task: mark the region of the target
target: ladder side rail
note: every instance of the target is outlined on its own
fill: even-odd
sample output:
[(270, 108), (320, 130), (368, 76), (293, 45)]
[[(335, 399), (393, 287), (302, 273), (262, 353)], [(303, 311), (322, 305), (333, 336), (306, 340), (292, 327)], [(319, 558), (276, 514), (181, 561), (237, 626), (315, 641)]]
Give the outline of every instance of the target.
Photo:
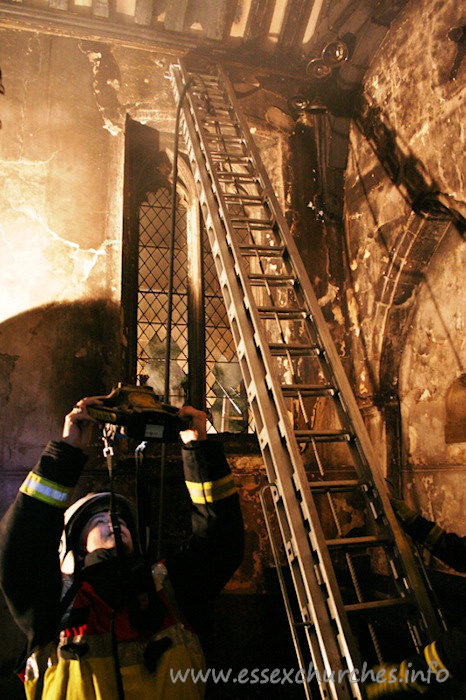
[[(327, 699), (328, 693), (325, 687), (325, 679), (322, 684), (320, 679), (331, 678), (333, 673), (339, 678), (341, 674), (340, 654), (334, 649), (329, 648), (328, 640), (336, 638), (337, 630), (333, 626), (330, 619), (328, 605), (324, 607), (323, 602), (319, 600), (322, 593), (320, 586), (320, 569), (316, 560), (312, 560), (315, 575), (311, 577), (316, 594), (309, 598), (309, 594), (302, 577), (301, 566), (299, 559), (299, 548), (295, 547), (290, 531), (286, 510), (286, 496), (281, 495), (277, 484), (269, 484), (274, 494), (274, 506), (292, 580), (303, 621), (303, 625), (312, 659), (313, 667), (319, 674), (318, 678), (319, 688), (323, 697)], [(289, 624), (295, 644), (295, 650), (300, 651), (299, 641), (296, 633), (297, 624), (289, 614), (288, 605), (288, 597), (286, 593), (284, 600)], [(343, 687), (331, 688), (330, 694), (339, 698), (347, 697), (347, 688)], [(266, 466), (271, 457), (264, 453), (264, 462)], [(351, 697), (361, 697), (353, 690)], [(298, 660), (302, 663), (302, 652), (298, 654)]]
[[(277, 378), (273, 360), (256, 305), (249, 301), (249, 311), (256, 338), (255, 343), (261, 350), (263, 363), (266, 369), (265, 380), (273, 395), (274, 406), (278, 413), (278, 428), (286, 443), (293, 467), (292, 477), (295, 491), (299, 491), (302, 516), (308, 524), (313, 546), (321, 565), (321, 577), (326, 582), (330, 602), (339, 612), (337, 624), (340, 626), (341, 640), (352, 640), (349, 644), (345, 642), (345, 656), (353, 663), (360, 663), (354, 658), (356, 646), (353, 642), (353, 635), (345, 612), (338, 582), (335, 575), (316, 506), (310, 490), (307, 477), (293, 427), (290, 421), (281, 386)], [(228, 236), (228, 245), (229, 267), (234, 267), (242, 285), (241, 306), (245, 297), (250, 300), (253, 298), (247, 273), (244, 269), (241, 253), (238, 248), (221, 188), (216, 180), (215, 169), (210, 159), (209, 149), (204, 141), (202, 124), (198, 124), (196, 129), (202, 153), (201, 157), (208, 167), (209, 180), (214, 186), (218, 206), (222, 212), (222, 222)], [(268, 425), (268, 431), (275, 430), (277, 426), (276, 420), (269, 414), (261, 415), (262, 425)], [(286, 492), (279, 471), (272, 480), (280, 486), (282, 493)], [(191, 102), (192, 112), (196, 115), (195, 105)], [(184, 74), (184, 80), (188, 80), (188, 75)], [(255, 347), (253, 355), (258, 354)], [(233, 252), (233, 261), (229, 258)], [(252, 377), (259, 376), (253, 373)], [(190, 100), (189, 90), (187, 95)]]
[[(267, 172), (263, 165), (259, 152), (241, 110), (228, 77), (220, 66), (219, 72), (228, 89), (228, 95), (243, 133), (254, 162), (255, 168), (259, 172), (264, 188), (267, 192), (268, 204), (276, 220), (298, 282), (309, 310), (314, 320), (315, 329), (318, 333), (322, 351), (326, 353), (328, 359), (327, 363), (332, 369), (336, 386), (344, 401), (345, 412), (355, 425), (357, 435), (361, 443), (363, 463), (370, 469), (361, 475), (366, 478), (376, 474), (374, 478), (379, 491), (385, 492), (383, 481), (377, 478), (382, 472), (374, 453), (372, 445), (355, 399), (354, 394), (344, 369), (314, 291), (309, 279), (308, 274), (275, 194)], [(388, 496), (383, 503), (385, 507), (389, 501)]]
[[(285, 606), (285, 610), (289, 625), (296, 654), (298, 658), (301, 668), (305, 669), (305, 660), (302, 652), (297, 629), (297, 625), (294, 619), (292, 607), (285, 580), (281, 568), (280, 558), (267, 505), (266, 501), (265, 492), (267, 488), (273, 497), (274, 484), (268, 483), (260, 490), (260, 499), (266, 527), (268, 535), (273, 559), (277, 572), (280, 587)], [(308, 700), (312, 700), (308, 683), (304, 683), (304, 690)], [(323, 662), (314, 665), (316, 669), (323, 667)]]
[[(268, 203), (278, 225), (300, 287), (307, 303), (307, 307), (310, 311), (324, 351), (328, 358), (328, 365), (332, 367), (335, 378), (335, 384), (344, 399), (347, 413), (356, 425), (356, 429), (363, 448), (362, 459), (368, 464), (371, 474), (375, 472), (381, 475), (381, 469), (373, 451), (372, 445), (355, 399), (354, 394), (342, 364), (313, 288), (309, 279), (308, 274), (275, 194), (267, 172), (263, 164), (258, 150), (242, 112), (230, 81), (228, 77), (220, 66), (219, 72), (228, 89), (228, 96), (234, 109), (255, 165), (256, 170), (260, 173), (264, 188), (267, 192)], [(383, 484), (380, 480), (377, 485), (379, 490), (384, 491)]]
[[(324, 563), (323, 570), (329, 593), (332, 601), (341, 611), (339, 620), (343, 627), (347, 627), (345, 613), (341, 608), (339, 591), (333, 573), (333, 569), (328, 554), (326, 543), (316, 524), (320, 522), (312, 500), (309, 494), (309, 487), (306, 474), (299, 468), (301, 464), (301, 457), (298, 461), (294, 460), (296, 467), (294, 474), (295, 482), (302, 482), (298, 490), (301, 496), (301, 505), (303, 513), (303, 517), (307, 518), (310, 524), (310, 530), (313, 534), (315, 547), (320, 556), (320, 560)], [(292, 447), (297, 447), (294, 432), (290, 429), (287, 411), (282, 408), (281, 415), (286, 420), (282, 420), (281, 429), (282, 434), (287, 438), (290, 453), (296, 452)], [(394, 580), (401, 596), (407, 595), (409, 586), (404, 575), (400, 578), (399, 573), (400, 566), (392, 561)], [(222, 198), (222, 190), (218, 182), (215, 182), (215, 169), (213, 163), (210, 163), (211, 178), (214, 180), (216, 193), (224, 215), (224, 219), (228, 224), (228, 208)], [(209, 150), (208, 146), (202, 142), (203, 126), (202, 121), (198, 126), (198, 131), (200, 142), (204, 149), (204, 156), (208, 161)], [(236, 251), (237, 271), (242, 272), (242, 255)], [(276, 403), (279, 404), (282, 397), (281, 386), (278, 391), (274, 391)], [(273, 386), (273, 379), (275, 375), (273, 369), (267, 376), (268, 384)], [(234, 231), (230, 231), (230, 247), (234, 249), (235, 240)], [(243, 270), (243, 286), (248, 290), (249, 281)], [(262, 351), (264, 355), (267, 347), (266, 339), (262, 344)], [(408, 575), (408, 579), (415, 582), (410, 586), (414, 591), (416, 580)], [(385, 551), (389, 560), (394, 558), (391, 551)], [(254, 325), (261, 332), (261, 319)], [(342, 639), (349, 638), (350, 632), (347, 628), (346, 638), (344, 634)], [(250, 289), (246, 294), (246, 298), (252, 298)], [(406, 570), (405, 563), (402, 556), (400, 560)], [(423, 628), (427, 625), (423, 620)], [(255, 310), (250, 308), (251, 313)], [(196, 113), (193, 105), (194, 115)]]
[[(264, 427), (257, 432), (268, 473), (269, 480), (279, 485), (287, 523), (282, 523), (285, 533), (288, 526), (291, 534), (290, 540), (292, 552), (288, 556), (299, 564), (300, 576), (305, 586), (307, 598), (301, 603), (312, 617), (320, 643), (320, 652), (325, 660), (325, 668), (319, 670), (322, 675), (326, 671), (328, 675), (333, 673), (343, 681), (337, 684), (338, 693), (334, 698), (361, 697), (357, 688), (349, 689), (341, 662), (341, 653), (336, 640), (326, 600), (315, 576), (315, 562), (304, 520), (297, 508), (290, 507), (296, 500), (294, 474), (295, 468), (283, 443), (279, 430), (279, 417), (269, 395), (266, 380), (267, 373), (259, 358), (254, 338), (254, 331), (244, 305), (244, 294), (238, 285), (237, 268), (227, 241), (227, 237), (216, 236), (216, 230), (225, 229), (225, 223), (216, 212), (217, 208), (211, 188), (202, 184), (210, 180), (208, 171), (200, 173), (200, 163), (205, 165), (204, 156), (194, 138), (200, 135), (189, 110), (185, 108), (183, 112), (183, 121), (188, 133), (188, 142), (193, 152), (190, 158), (199, 192), (206, 225), (230, 321), (239, 353), (239, 358), (248, 393), (248, 397), (257, 425)], [(177, 94), (181, 93), (181, 76), (172, 65), (172, 72)], [(353, 638), (348, 624), (345, 636)], [(352, 660), (350, 656), (348, 667), (352, 671)], [(335, 692), (332, 682), (328, 689)], [(313, 601), (313, 607), (309, 607), (309, 600)], [(280, 469), (275, 471), (275, 465), (280, 465)]]
[(308, 274), (293, 238), (255, 144), (228, 77), (220, 66), (219, 72), (227, 87), (228, 95), (258, 171), (268, 195), (268, 203), (277, 222), (301, 289), (313, 319), (316, 331), (322, 344), (322, 351), (327, 355), (327, 365), (332, 369), (343, 411), (355, 429), (355, 445), (360, 458), (359, 465), (364, 472), (360, 475), (366, 480), (374, 483), (378, 498), (382, 503), (384, 517), (391, 532), (405, 569), (406, 574), (422, 608), (424, 623), (432, 641), (441, 631), (439, 621), (418, 571), (413, 551), (397, 520), (390, 502), (380, 464), (377, 458), (341, 360), (309, 279)]
[[(324, 566), (325, 578), (337, 604), (340, 598), (337, 581), (330, 573), (333, 569), (321, 529), (316, 524), (320, 522), (312, 497), (293, 428), (290, 424), (286, 407), (283, 402), (283, 392), (281, 386), (277, 380), (272, 359), (268, 351), (267, 339), (263, 335), (262, 322), (254, 305), (250, 304), (250, 311), (256, 333), (263, 340), (259, 344), (268, 370), (267, 382), (274, 396), (275, 404), (278, 408), (281, 419), (280, 430), (285, 439), (295, 468), (294, 477), (301, 495), (303, 515), (310, 519), (317, 549)], [(379, 482), (378, 489), (372, 497), (376, 499), (382, 493), (385, 497), (385, 508), (377, 508), (379, 524), (383, 516), (383, 528), (389, 530), (400, 554), (398, 559), (409, 581), (409, 585), (405, 583), (404, 577), (395, 576), (395, 583), (400, 595), (406, 595), (409, 586), (414, 590), (431, 620), (430, 627), (437, 621), (433, 608), (416, 570), (413, 558), (411, 569), (409, 564), (410, 548), (399, 527), (394, 514), (392, 523), (386, 515), (391, 507), (383, 483)], [(214, 164), (210, 161), (208, 145), (204, 142), (202, 123), (197, 130), (204, 157), (208, 163), (211, 177), (226, 228), (229, 232), (229, 245), (233, 252), (237, 271), (241, 278), (248, 299), (252, 298), (249, 280), (243, 265), (241, 252), (237, 246), (233, 228), (229, 221), (229, 211), (224, 199), (220, 184), (216, 179)], [(309, 299), (314, 302), (315, 312), (321, 316), (314, 321), (322, 328), (322, 334), (326, 332), (328, 349), (333, 356), (333, 364), (339, 366), (341, 371), (340, 386), (345, 381), (348, 396), (353, 399), (355, 407), (353, 419), (360, 418), (359, 434), (366, 437), (367, 451), (372, 449), (364, 424), (342, 365), (299, 254), (295, 248), (294, 253), (295, 260), (301, 267), (301, 273), (307, 285)], [(355, 466), (359, 466), (362, 478), (368, 483), (368, 490), (374, 491), (372, 484), (379, 471), (370, 468), (366, 461), (366, 457), (355, 436), (354, 441), (350, 442), (350, 449), (360, 457)], [(277, 215), (280, 219), (281, 228), (280, 233), (289, 239), (285, 241), (289, 249), (294, 243), (265, 171), (263, 175), (263, 186), (274, 199)], [(256, 161), (257, 170), (264, 169), (245, 121), (242, 125), (244, 141), (249, 137), (249, 145)], [(391, 551), (385, 550), (387, 556), (394, 568), (394, 575), (399, 569)], [(234, 95), (231, 103), (235, 110), (235, 117), (239, 123), (242, 116), (239, 107), (233, 105)], [(343, 423), (351, 422), (351, 417), (345, 415)], [(323, 366), (332, 367), (329, 358)], [(429, 624), (427, 620), (423, 620), (424, 628)], [(323, 347), (321, 352), (325, 352), (327, 348)], [(195, 114), (195, 105), (191, 105)]]

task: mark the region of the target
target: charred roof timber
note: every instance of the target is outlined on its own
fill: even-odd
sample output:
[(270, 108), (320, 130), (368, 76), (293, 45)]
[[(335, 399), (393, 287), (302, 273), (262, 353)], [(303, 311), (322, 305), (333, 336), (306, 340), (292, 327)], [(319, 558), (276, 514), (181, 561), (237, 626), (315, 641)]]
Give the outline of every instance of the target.
[(0, 24), (27, 24), (52, 33), (113, 40), (132, 45), (149, 46), (171, 51), (176, 54), (206, 54), (215, 59), (244, 65), (254, 74), (258, 71), (289, 74), (304, 81), (309, 78), (305, 70), (313, 60), (321, 58), (327, 46), (335, 48), (346, 34), (355, 37), (354, 51), (357, 60), (350, 70), (351, 59), (337, 52), (334, 56), (337, 61), (345, 60), (348, 65), (343, 79), (351, 84), (359, 81), (364, 70), (390, 24), (405, 4), (406, 0), (369, 3), (365, 0), (341, 0), (329, 3), (324, 0), (218, 0), (214, 3), (203, 0), (82, 0), (78, 5), (70, 0), (0, 0)]

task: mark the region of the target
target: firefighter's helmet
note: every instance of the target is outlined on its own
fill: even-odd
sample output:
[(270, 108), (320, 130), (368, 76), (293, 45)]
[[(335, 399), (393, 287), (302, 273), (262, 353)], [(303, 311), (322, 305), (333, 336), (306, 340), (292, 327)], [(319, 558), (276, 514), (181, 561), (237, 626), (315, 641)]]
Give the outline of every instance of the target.
[[(111, 496), (110, 492), (103, 492), (95, 493), (91, 492), (74, 503), (66, 510), (64, 520), (64, 531), (61, 544), (62, 558), (62, 570), (66, 573), (71, 573), (75, 565), (84, 558), (86, 551), (81, 540), (81, 535), (87, 522), (96, 514), (110, 511)], [(119, 494), (115, 494), (115, 506), (116, 514), (122, 518), (130, 531), (135, 552), (140, 552), (137, 517), (135, 507), (129, 499)]]

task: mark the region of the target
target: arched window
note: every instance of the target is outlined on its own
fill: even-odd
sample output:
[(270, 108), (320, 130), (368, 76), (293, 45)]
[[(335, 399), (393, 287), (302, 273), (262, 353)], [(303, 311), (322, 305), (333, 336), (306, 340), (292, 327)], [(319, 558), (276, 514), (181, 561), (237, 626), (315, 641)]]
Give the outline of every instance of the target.
[[(193, 178), (188, 166), (180, 160), (176, 199), (172, 309), (172, 326), (170, 358), (170, 403), (178, 406), (187, 403), (206, 408), (211, 415), (210, 430), (216, 432), (248, 432), (248, 408), (230, 327), (209, 245), (202, 221)], [(164, 392), (165, 380), (170, 242), (172, 223), (172, 185), (167, 178), (170, 168), (168, 156), (155, 148), (157, 132), (132, 121), (127, 130), (127, 139), (132, 140), (126, 152), (123, 263), (123, 306), (126, 343), (125, 361), (126, 379), (133, 383), (150, 385), (162, 399)]]

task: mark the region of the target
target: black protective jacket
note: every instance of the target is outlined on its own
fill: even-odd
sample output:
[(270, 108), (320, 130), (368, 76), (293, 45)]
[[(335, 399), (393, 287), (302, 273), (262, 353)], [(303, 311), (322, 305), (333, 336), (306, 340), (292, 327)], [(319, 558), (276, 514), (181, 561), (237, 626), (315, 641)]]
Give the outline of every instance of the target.
[[(64, 513), (70, 499), (59, 505), (50, 501), (49, 493), (55, 494), (54, 487), (71, 493), (78, 480), (87, 458), (82, 451), (63, 442), (50, 442), (25, 483), (32, 484), (32, 489), (23, 485), (14, 502), (0, 523), (0, 584), (14, 619), (27, 638), (29, 652), (48, 641), (56, 631), (57, 617), (62, 590), (62, 578), (58, 551), (64, 523)], [(243, 554), (244, 531), (238, 496), (235, 490), (230, 470), (221, 445), (207, 441), (191, 442), (182, 448), (184, 473), (192, 503), (192, 535), (188, 542), (165, 562), (178, 605), (195, 628), (203, 613), (230, 578), (241, 562)]]

